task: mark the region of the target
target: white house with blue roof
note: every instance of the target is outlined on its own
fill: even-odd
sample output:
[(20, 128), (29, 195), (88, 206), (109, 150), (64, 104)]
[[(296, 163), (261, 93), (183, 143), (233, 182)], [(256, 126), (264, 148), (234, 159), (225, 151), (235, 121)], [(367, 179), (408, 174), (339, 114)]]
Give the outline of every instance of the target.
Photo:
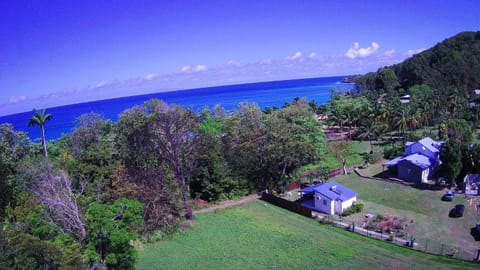
[(314, 210), (332, 215), (337, 214), (341, 215), (345, 209), (349, 209), (357, 199), (358, 194), (354, 191), (334, 181), (328, 183), (313, 185), (315, 186), (308, 187), (299, 191), (303, 196), (313, 196), (313, 200), (303, 202), (302, 205), (303, 205)]
[(399, 157), (384, 163), (383, 165), (395, 171), (398, 178), (409, 182), (420, 183), (426, 183), (433, 175), (437, 170), (441, 164), (439, 157), (442, 143), (434, 140), (429, 137), (425, 137), (417, 142), (407, 142), (405, 146), (405, 154), (401, 157)]

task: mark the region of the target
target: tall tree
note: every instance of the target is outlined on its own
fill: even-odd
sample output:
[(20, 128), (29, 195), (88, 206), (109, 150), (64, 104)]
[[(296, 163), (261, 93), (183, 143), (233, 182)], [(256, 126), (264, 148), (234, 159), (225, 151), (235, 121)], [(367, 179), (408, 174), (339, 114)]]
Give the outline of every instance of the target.
[[(267, 140), (265, 124), (263, 120), (263, 114), (257, 104), (239, 103), (239, 110), (228, 119), (227, 123), (228, 127), (227, 140), (227, 155), (229, 162), (236, 173), (249, 180), (249, 188), (252, 190), (270, 188), (265, 181), (266, 153)], [(257, 180), (255, 182), (251, 181), (253, 179)]]
[(446, 144), (442, 148), (442, 150), (440, 154), (440, 158), (443, 163), (440, 173), (448, 179), (450, 179), (452, 182), (456, 180), (460, 173), (462, 169), (462, 143), (454, 139), (449, 139)]
[(46, 143), (45, 130), (45, 126), (46, 122), (50, 120), (52, 117), (52, 115), (47, 113), (45, 109), (39, 111), (35, 109), (34, 110), (33, 109), (34, 115), (29, 118), (28, 127), (32, 127), (36, 125), (40, 126), (41, 132), (42, 142), (43, 152), (45, 157), (48, 157), (48, 155)]
[(153, 129), (147, 115), (148, 111), (145, 105), (134, 107), (122, 113), (116, 126), (115, 131), (115, 148), (118, 152), (124, 167), (120, 166), (115, 174), (114, 185), (114, 198), (131, 197), (139, 199), (145, 206), (143, 216), (146, 230), (151, 231), (161, 228), (168, 228), (172, 225), (176, 224), (175, 220), (168, 217), (178, 217), (183, 206), (181, 203), (181, 196), (178, 186), (173, 178), (173, 173), (164, 160), (161, 160), (155, 149), (156, 145), (156, 141), (153, 137)]
[(193, 211), (189, 201), (190, 191), (189, 186), (195, 161), (196, 149), (198, 145), (198, 137), (195, 132), (198, 126), (198, 118), (191, 109), (187, 109), (174, 105), (170, 106), (159, 100), (150, 100), (145, 105), (149, 113), (148, 118), (148, 125), (151, 129), (152, 139), (154, 143), (154, 150), (157, 154), (159, 159), (165, 162), (174, 173), (174, 178), (180, 188), (187, 219), (193, 219)]

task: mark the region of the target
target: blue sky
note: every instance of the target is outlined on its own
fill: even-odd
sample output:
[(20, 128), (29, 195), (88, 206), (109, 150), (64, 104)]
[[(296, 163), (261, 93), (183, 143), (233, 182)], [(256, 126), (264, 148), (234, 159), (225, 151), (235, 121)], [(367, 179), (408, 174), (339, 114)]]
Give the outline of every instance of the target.
[(0, 4), (0, 115), (91, 100), (205, 86), (250, 82), (364, 73), (376, 70), (380, 67), (400, 62), (412, 55), (462, 31), (478, 31), (480, 27), (480, 1), (328, 1), (229, 0), (217, 1), (161, 1), (114, 1), (2, 0)]

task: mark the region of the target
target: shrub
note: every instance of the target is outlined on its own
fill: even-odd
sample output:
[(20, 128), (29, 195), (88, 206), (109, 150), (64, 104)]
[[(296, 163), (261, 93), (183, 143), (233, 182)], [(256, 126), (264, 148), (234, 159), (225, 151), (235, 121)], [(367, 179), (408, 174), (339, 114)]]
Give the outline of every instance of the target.
[(348, 216), (352, 214), (359, 213), (363, 210), (364, 206), (364, 204), (362, 203), (354, 203), (351, 207), (345, 210), (342, 215), (344, 216)]
[(392, 159), (397, 157), (403, 155), (404, 151), (404, 145), (398, 142), (396, 143), (394, 143), (384, 147), (384, 157), (387, 159)]

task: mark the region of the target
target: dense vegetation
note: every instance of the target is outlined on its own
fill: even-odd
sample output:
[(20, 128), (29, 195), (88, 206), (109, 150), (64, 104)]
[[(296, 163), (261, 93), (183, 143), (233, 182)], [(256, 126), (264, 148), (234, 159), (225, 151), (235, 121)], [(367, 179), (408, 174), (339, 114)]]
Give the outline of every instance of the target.
[(413, 94), (409, 90), (412, 86), (425, 84), (438, 93), (442, 94), (442, 98), (448, 97), (449, 91), (458, 91), (462, 98), (468, 98), (474, 95), (473, 90), (479, 88), (480, 80), (480, 32), (464, 32), (458, 34), (439, 43), (435, 46), (418, 54), (417, 54), (401, 63), (388, 67), (381, 68), (376, 72), (367, 74), (356, 78), (355, 82), (364, 88), (372, 91), (376, 94), (398, 95)]
[[(426, 135), (447, 142), (442, 159), (445, 165), (441, 174), (451, 179), (460, 180), (466, 172), (480, 173), (478, 158), (480, 147), (472, 143), (474, 139), (473, 135), (479, 124), (480, 97), (474, 90), (480, 88), (480, 32), (464, 32), (442, 42), (430, 49), (416, 55), (397, 65), (381, 68), (376, 72), (356, 77), (356, 88), (348, 93), (332, 92), (332, 100), (320, 110), (328, 115), (330, 124), (353, 127), (355, 131), (351, 133), (351, 138), (362, 140), (399, 139), (403, 141), (385, 146), (385, 158), (392, 158), (402, 154), (405, 140), (417, 140)], [(411, 132), (423, 127), (423, 134), (417, 136)], [(440, 131), (433, 134), (433, 127)]]
[[(29, 269), (106, 269), (133, 269), (137, 256), (131, 241), (138, 239), (158, 239), (177, 229), (183, 220), (193, 218), (193, 202), (197, 200), (212, 202), (236, 197), (268, 188), (280, 188), (307, 168), (315, 168), (314, 177), (325, 177), (326, 170), (318, 162), (329, 162), (328, 152), (345, 162), (352, 143), (344, 142), (327, 145), (320, 123), (313, 116), (313, 111), (327, 114), (329, 124), (348, 128), (348, 136), (353, 139), (370, 141), (387, 138), (406, 140), (419, 139), (410, 132), (423, 127), (424, 134), (446, 141), (441, 157), (445, 164), (441, 173), (451, 179), (459, 179), (467, 172), (480, 172), (480, 146), (472, 143), (479, 118), (479, 99), (472, 90), (480, 87), (480, 32), (460, 34), (400, 64), (357, 78), (357, 89), (348, 94), (333, 91), (330, 103), (319, 107), (313, 102), (297, 99), (281, 108), (268, 108), (263, 111), (255, 104), (240, 104), (235, 112), (227, 115), (224, 109), (218, 106), (195, 114), (191, 109), (152, 100), (123, 112), (116, 123), (104, 119), (99, 115), (91, 113), (80, 116), (72, 133), (52, 142), (45, 142), (44, 131), (48, 132), (48, 123), (56, 118), (44, 110), (35, 111), (28, 124), (32, 126), (38, 125), (42, 131), (42, 144), (32, 143), (24, 133), (15, 131), (10, 124), (0, 125), (0, 215), (3, 222), (0, 232), (0, 268)], [(385, 146), (384, 155), (388, 158), (402, 153), (403, 143), (399, 142)], [(401, 103), (399, 97), (405, 94), (411, 95), (408, 103)], [(365, 154), (365, 162), (373, 162), (375, 153)], [(439, 133), (432, 133), (431, 126), (438, 126)]]
[[(183, 219), (193, 219), (192, 201), (196, 199), (211, 201), (227, 199), (268, 188), (277, 188), (289, 180), (301, 166), (318, 161), (326, 148), (323, 134), (319, 123), (313, 116), (312, 108), (303, 100), (297, 99), (281, 108), (263, 112), (255, 104), (241, 104), (235, 113), (226, 116), (225, 110), (218, 106), (211, 110), (207, 108), (198, 114), (187, 108), (167, 104), (159, 100), (152, 100), (123, 112), (116, 123), (106, 121), (99, 115), (91, 113), (80, 116), (72, 133), (47, 144), (43, 139), (41, 145), (32, 143), (24, 133), (15, 131), (10, 124), (0, 125), (0, 185), (2, 189), (0, 216), (4, 221), (0, 234), (0, 259), (3, 268), (30, 269), (81, 269), (86, 268), (133, 269), (137, 254), (131, 242), (139, 237), (147, 239), (176, 230)], [(48, 131), (48, 120), (55, 118), (43, 111), (35, 111), (31, 121)]]

